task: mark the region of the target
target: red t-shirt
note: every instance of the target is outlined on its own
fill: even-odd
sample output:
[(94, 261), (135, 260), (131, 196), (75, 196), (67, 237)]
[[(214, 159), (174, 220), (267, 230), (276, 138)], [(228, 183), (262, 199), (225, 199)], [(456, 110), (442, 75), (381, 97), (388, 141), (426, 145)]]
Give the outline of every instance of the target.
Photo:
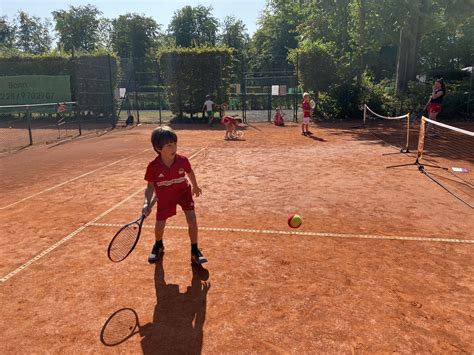
[(191, 166), (188, 158), (178, 154), (176, 154), (174, 163), (168, 168), (161, 160), (159, 155), (151, 162), (148, 165), (145, 175), (145, 180), (154, 183), (155, 193), (159, 199), (165, 199), (173, 195), (180, 195), (178, 194), (190, 186), (185, 174), (191, 172)]
[(310, 113), (311, 107), (309, 102), (307, 102), (303, 101), (302, 105), (304, 116), (305, 117), (310, 117)]

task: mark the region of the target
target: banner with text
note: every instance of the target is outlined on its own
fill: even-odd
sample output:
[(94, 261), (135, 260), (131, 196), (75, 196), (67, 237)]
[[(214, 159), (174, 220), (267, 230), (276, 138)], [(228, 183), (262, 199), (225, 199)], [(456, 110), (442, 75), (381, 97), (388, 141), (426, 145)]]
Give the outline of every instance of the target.
[(23, 75), (21, 76), (0, 76), (0, 106), (9, 105), (22, 105), (48, 103), (54, 103), (71, 101), (70, 77), (66, 75), (59, 75), (55, 76), (45, 75)]

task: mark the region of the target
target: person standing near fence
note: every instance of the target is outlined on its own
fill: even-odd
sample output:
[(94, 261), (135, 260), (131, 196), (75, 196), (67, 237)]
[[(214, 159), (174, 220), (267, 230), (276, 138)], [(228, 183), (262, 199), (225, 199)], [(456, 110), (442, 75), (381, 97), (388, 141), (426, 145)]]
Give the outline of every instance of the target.
[(303, 95), (302, 109), (303, 111), (303, 121), (301, 126), (302, 128), (302, 134), (305, 136), (312, 134), (309, 131), (309, 123), (311, 115), (311, 110), (310, 97), (309, 93), (305, 92)]
[(429, 115), (429, 119), (434, 120), (432, 121), (437, 121), (437, 115), (441, 112), (442, 108), (442, 100), (446, 93), (446, 89), (444, 81), (440, 78), (435, 81), (433, 87), (432, 93), (426, 105), (425, 106), (425, 110), (427, 110)]
[(213, 113), (214, 102), (212, 100), (210, 95), (206, 95), (206, 100), (203, 105), (202, 110), (203, 111), (205, 110), (207, 114), (208, 119), (208, 123), (209, 127), (211, 127), (213, 123), (214, 118)]

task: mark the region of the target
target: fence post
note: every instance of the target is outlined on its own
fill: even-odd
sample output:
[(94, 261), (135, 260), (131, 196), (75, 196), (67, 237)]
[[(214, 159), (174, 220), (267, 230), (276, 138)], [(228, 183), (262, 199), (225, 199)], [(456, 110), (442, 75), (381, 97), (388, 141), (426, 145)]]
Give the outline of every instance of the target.
[(156, 65), (157, 83), (157, 89), (159, 105), (159, 120), (160, 126), (162, 123), (162, 98), (161, 91), (162, 89), (161, 82), (160, 67), (159, 62), (156, 62), (157, 66)]
[(116, 124), (116, 119), (115, 104), (115, 100), (113, 86), (112, 73), (111, 62), (111, 58), (110, 54), (106, 57), (108, 57), (108, 61), (109, 81), (110, 94), (111, 102), (111, 111), (112, 127), (115, 128)]
[(80, 112), (79, 107), (77, 103), (77, 101), (73, 106), (74, 113), (78, 121), (79, 135), (80, 137), (82, 134), (82, 125)]
[(268, 100), (268, 107), (267, 112), (268, 118), (268, 122), (271, 122), (271, 118), (272, 102), (272, 97), (271, 86), (270, 88)]
[(31, 124), (31, 114), (30, 109), (28, 106), (26, 110), (27, 121), (29, 136), (30, 145), (33, 145), (32, 133)]

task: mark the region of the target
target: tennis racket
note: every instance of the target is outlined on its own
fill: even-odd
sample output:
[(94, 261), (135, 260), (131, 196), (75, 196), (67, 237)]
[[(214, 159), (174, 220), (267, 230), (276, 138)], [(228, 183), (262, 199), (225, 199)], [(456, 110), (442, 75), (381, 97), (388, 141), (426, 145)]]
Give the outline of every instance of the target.
[(107, 254), (109, 259), (113, 262), (120, 262), (129, 256), (136, 246), (138, 242), (141, 233), (143, 222), (146, 217), (143, 213), (139, 218), (124, 225), (120, 229), (115, 235), (112, 239), (108, 247)]
[(316, 106), (316, 102), (314, 100), (310, 100), (310, 106), (313, 110)]
[[(143, 222), (147, 215), (142, 214), (139, 218), (126, 224), (122, 226), (112, 239), (108, 247), (107, 254), (109, 259), (113, 262), (118, 262), (122, 261), (129, 256), (136, 246), (138, 242), (141, 232)], [(150, 204), (150, 213), (153, 208), (156, 202), (156, 196), (154, 196)]]

